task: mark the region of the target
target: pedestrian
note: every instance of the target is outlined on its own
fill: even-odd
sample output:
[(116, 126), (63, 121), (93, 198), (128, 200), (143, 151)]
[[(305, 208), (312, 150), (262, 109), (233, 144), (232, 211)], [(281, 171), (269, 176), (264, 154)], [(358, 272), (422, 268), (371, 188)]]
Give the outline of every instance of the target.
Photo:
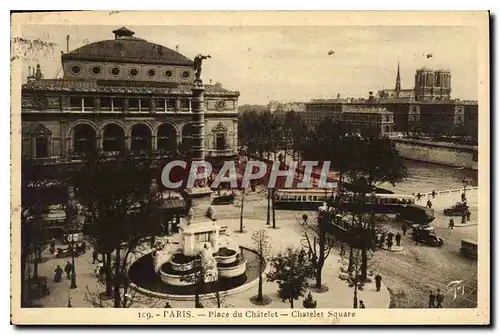
[(62, 278), (63, 270), (60, 265), (57, 265), (57, 266), (54, 272), (55, 272), (54, 278), (54, 282), (61, 282)]
[(150, 247), (153, 248), (155, 243), (155, 237), (154, 235), (150, 237)]
[(418, 194), (417, 192), (417, 201), (420, 201), (421, 197), (420, 191)]
[(427, 202), (426, 207), (431, 208), (432, 208), (432, 203), (430, 199), (428, 199)]
[(462, 214), (461, 218), (462, 218), (461, 222), (462, 224), (466, 223), (466, 214), (465, 210)]
[(67, 279), (70, 279), (70, 275), (73, 269), (73, 266), (72, 265), (68, 260), (65, 266), (64, 271), (65, 271), (67, 275)]
[(96, 249), (95, 248), (92, 254), (93, 259), (92, 264), (96, 264), (95, 263), (96, 260), (99, 264), (98, 253)]
[(402, 226), (402, 229), (403, 235), (406, 235), (407, 228), (405, 224)]
[(436, 195), (436, 191), (434, 190), (432, 190), (432, 198), (434, 199)]
[(466, 215), (467, 218), (467, 221), (471, 221), (471, 213), (468, 209)]
[(392, 250), (392, 247), (393, 243), (392, 239), (388, 239), (387, 244), (388, 250)]
[(380, 274), (377, 274), (375, 277), (376, 288), (377, 292), (379, 292), (381, 287), (381, 283), (382, 277)]
[(454, 227), (454, 222), (453, 218), (450, 218), (449, 223), (449, 224), (448, 228), (453, 229)]
[(382, 233), (379, 241), (379, 248), (383, 248), (383, 246), (385, 242), (385, 233)]
[(302, 216), (303, 221), (303, 225), (307, 225), (308, 216), (305, 212)]
[(340, 247), (340, 256), (344, 256), (345, 254), (345, 250), (344, 243), (342, 243)]
[(443, 308), (442, 304), (444, 300), (444, 296), (441, 292), (440, 289), (437, 289), (436, 302), (437, 302), (436, 307), (437, 308)]
[(435, 308), (436, 296), (431, 289), (430, 292), (429, 299), (428, 308)]
[(395, 237), (396, 241), (396, 245), (399, 246), (400, 246), (401, 238), (401, 234), (398, 232)]
[(359, 302), (359, 308), (361, 309), (365, 309), (366, 308), (363, 301), (361, 299)]
[(49, 250), (51, 254), (54, 254), (55, 252), (55, 240), (56, 239), (52, 238), (50, 243), (50, 247)]

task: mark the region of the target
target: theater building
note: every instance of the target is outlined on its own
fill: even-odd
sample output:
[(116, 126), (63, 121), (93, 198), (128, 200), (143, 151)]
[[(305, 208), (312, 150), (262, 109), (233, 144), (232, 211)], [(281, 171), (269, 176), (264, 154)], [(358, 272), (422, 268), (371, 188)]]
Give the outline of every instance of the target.
[[(125, 151), (135, 155), (150, 155), (162, 157), (189, 150), (191, 137), (194, 131), (192, 116), (193, 89), (195, 76), (193, 61), (178, 52), (163, 46), (135, 37), (135, 32), (123, 27), (114, 31), (114, 39), (100, 41), (88, 44), (61, 55), (63, 78), (55, 79), (43, 79), (43, 71), (38, 64), (35, 70), (30, 68), (27, 83), (22, 86), (22, 155), (48, 164), (70, 162), (89, 152), (100, 151), (111, 157)], [(226, 89), (218, 83), (204, 85), (205, 120), (204, 125), (205, 156), (207, 160), (231, 159), (237, 156), (237, 113), (239, 92)]]

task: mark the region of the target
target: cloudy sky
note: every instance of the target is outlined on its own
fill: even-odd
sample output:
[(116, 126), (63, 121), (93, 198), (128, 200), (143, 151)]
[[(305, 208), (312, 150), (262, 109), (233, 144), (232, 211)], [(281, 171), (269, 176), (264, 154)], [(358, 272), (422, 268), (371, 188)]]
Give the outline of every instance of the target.
[[(477, 32), (475, 28), (446, 26), (432, 27), (398, 26), (359, 27), (351, 26), (308, 26), (258, 27), (192, 26), (160, 27), (127, 25), (128, 28), (136, 32), (135, 36), (175, 49), (176, 44), (180, 44), (180, 52), (191, 59), (199, 53), (209, 54), (213, 57), (204, 64), (203, 75), (205, 83), (210, 79), (220, 82), (228, 89), (240, 91), (240, 104), (267, 104), (270, 100), (287, 101), (306, 101), (311, 99), (335, 97), (339, 92), (342, 96), (359, 97), (367, 96), (369, 91), (394, 87), (398, 58), (400, 62), (403, 88), (413, 88), (415, 69), (424, 66), (437, 69), (442, 68), (449, 69), (452, 74), (452, 96), (464, 99), (477, 99)], [(74, 49), (87, 43), (114, 38), (112, 32), (117, 26), (31, 26), (23, 27), (22, 38), (39, 38), (58, 44), (53, 51), (42, 50), (28, 53), (23, 71), (26, 77), (28, 65), (41, 64), (46, 79), (61, 76), (60, 52), (66, 50), (66, 35), (70, 34), (70, 49)], [(433, 58), (425, 58), (427, 53), (433, 53)], [(335, 54), (328, 56), (328, 50), (333, 50)]]

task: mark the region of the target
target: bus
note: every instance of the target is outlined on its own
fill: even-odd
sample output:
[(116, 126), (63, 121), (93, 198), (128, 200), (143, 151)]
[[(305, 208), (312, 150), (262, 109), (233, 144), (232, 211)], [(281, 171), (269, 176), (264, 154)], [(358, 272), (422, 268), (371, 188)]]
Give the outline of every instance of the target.
[(405, 206), (402, 206), (397, 209), (396, 220), (412, 225), (416, 224), (421, 225), (427, 225), (432, 222), (435, 218), (434, 209), (429, 208), (416, 204), (410, 204)]
[[(306, 209), (315, 210), (324, 203), (333, 204), (348, 211), (360, 205), (354, 198), (356, 194), (352, 192), (346, 192), (339, 194), (334, 191), (326, 189), (278, 189), (275, 195), (275, 207), (281, 209)], [(409, 205), (415, 203), (415, 196), (411, 195), (375, 193), (365, 194), (361, 208), (363, 212), (386, 213), (398, 214), (398, 207)]]

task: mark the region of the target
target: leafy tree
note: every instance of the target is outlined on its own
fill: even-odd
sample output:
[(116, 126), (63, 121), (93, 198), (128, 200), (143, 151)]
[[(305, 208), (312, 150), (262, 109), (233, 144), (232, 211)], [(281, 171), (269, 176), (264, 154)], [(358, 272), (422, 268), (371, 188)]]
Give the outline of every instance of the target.
[(315, 276), (316, 278), (315, 289), (319, 291), (326, 291), (328, 288), (322, 284), (322, 272), (325, 262), (334, 246), (334, 241), (328, 237), (327, 232), (328, 226), (333, 218), (338, 218), (342, 213), (340, 208), (331, 206), (327, 201), (327, 206), (324, 211), (320, 211), (318, 217), (318, 227), (308, 226), (312, 231), (314, 236), (311, 238), (307, 232), (304, 232), (305, 237), (309, 248), (309, 252), (313, 266), (315, 269)]
[[(28, 306), (32, 303), (29, 294), (29, 285), (27, 284), (31, 276), (29, 264), (31, 259), (33, 259), (33, 278), (38, 278), (38, 264), (41, 258), (41, 253), (47, 246), (49, 235), (44, 223), (44, 217), (50, 210), (50, 206), (60, 192), (61, 187), (51, 178), (55, 176), (43, 166), (37, 165), (35, 161), (28, 159), (24, 159), (21, 165), (21, 254), (21, 306)], [(64, 183), (61, 183), (64, 190), (65, 188)]]
[(267, 277), (268, 281), (273, 282), (277, 282), (279, 287), (279, 294), (282, 299), (290, 302), (291, 309), (294, 307), (294, 301), (305, 295), (308, 285), (308, 280), (314, 278), (315, 270), (304, 249), (293, 250), (290, 246), (285, 251), (280, 253), (271, 259), (272, 270)]
[(262, 274), (265, 269), (266, 260), (269, 255), (270, 249), (270, 238), (265, 230), (260, 230), (252, 233), (252, 240), (259, 256), (259, 276), (258, 293), (256, 297), (254, 297), (256, 302), (263, 305), (267, 301), (271, 299), (263, 296), (263, 278)]
[(126, 270), (129, 259), (144, 239), (161, 232), (162, 224), (159, 214), (160, 200), (158, 191), (152, 184), (152, 175), (151, 162), (147, 160), (136, 160), (126, 157), (110, 162), (104, 157), (87, 157), (86, 163), (72, 175), (72, 182), (75, 188), (76, 197), (86, 208), (92, 218), (92, 222), (86, 227), (92, 243), (104, 256), (107, 287), (106, 291), (109, 297), (113, 290), (114, 308), (126, 307), (126, 288), (128, 287)]

